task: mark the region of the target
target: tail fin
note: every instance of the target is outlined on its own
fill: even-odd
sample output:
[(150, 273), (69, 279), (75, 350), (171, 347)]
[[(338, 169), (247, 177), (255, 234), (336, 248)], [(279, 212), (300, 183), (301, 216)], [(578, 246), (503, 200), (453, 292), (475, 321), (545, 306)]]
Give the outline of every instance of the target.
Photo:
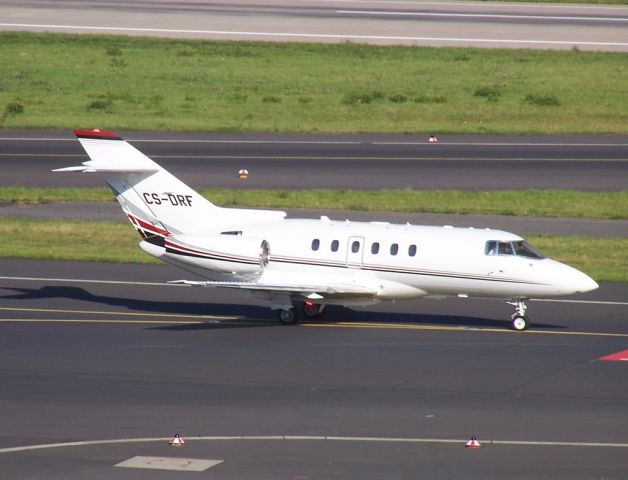
[(216, 206), (193, 190), (116, 134), (97, 130), (75, 130), (74, 133), (90, 158), (80, 166), (59, 169), (54, 171), (75, 171), (93, 173), (103, 173), (107, 183), (113, 191), (123, 210), (142, 236), (149, 235), (167, 236), (171, 234), (190, 233), (202, 234), (216, 231), (224, 227), (255, 219), (255, 224), (260, 222), (260, 213), (266, 213), (262, 217), (276, 220), (285, 216), (284, 212), (262, 212), (247, 210), (225, 209)]

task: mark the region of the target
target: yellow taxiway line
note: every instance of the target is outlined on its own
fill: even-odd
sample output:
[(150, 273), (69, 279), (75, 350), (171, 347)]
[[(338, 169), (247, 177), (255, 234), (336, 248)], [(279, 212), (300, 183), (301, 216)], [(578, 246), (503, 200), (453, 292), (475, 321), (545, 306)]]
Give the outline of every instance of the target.
[[(172, 325), (181, 324), (207, 324), (227, 322), (254, 324), (267, 324), (273, 322), (263, 318), (247, 318), (239, 316), (167, 314), (168, 313), (120, 312), (89, 310), (19, 308), (0, 307), (0, 311), (13, 312), (20, 312), (91, 315), (109, 315), (113, 316), (163, 318), (165, 320), (143, 319), (73, 319), (37, 318), (33, 319), (25, 318), (0, 318), (0, 323), (28, 323), (105, 324), (168, 324)], [(426, 331), (456, 332), (499, 333), (513, 334), (562, 335), (597, 337), (605, 337), (628, 338), (628, 333), (614, 333), (570, 331), (528, 330), (524, 332), (517, 332), (504, 328), (494, 328), (486, 327), (425, 325), (390, 323), (338, 322), (301, 323), (299, 326), (309, 328), (349, 328)]]
[(397, 329), (412, 330), (435, 331), (471, 332), (492, 333), (529, 334), (569, 335), (605, 337), (615, 337), (628, 338), (628, 334), (616, 333), (592, 332), (566, 331), (530, 330), (520, 332), (503, 328), (488, 328), (459, 326), (459, 327), (427, 325), (396, 324), (339, 322), (337, 323), (312, 323), (302, 324), (302, 326), (307, 327), (354, 328), (381, 329)]

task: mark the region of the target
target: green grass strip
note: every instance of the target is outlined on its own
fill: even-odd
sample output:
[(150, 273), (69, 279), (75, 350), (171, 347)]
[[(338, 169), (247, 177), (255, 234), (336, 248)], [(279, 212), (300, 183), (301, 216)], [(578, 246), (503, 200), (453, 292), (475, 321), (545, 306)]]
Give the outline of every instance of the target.
[(21, 187), (0, 187), (0, 203), (8, 203), (24, 205), (33, 205), (54, 203), (86, 201), (89, 202), (100, 202), (115, 201), (115, 198), (111, 190), (105, 187), (95, 188), (43, 188)]
[[(137, 247), (140, 239), (131, 225), (113, 222), (47, 221), (4, 218), (0, 218), (0, 234), (4, 240), (0, 257), (41, 259), (136, 263), (160, 263), (155, 259), (146, 254)], [(573, 236), (566, 237), (546, 236), (528, 236), (529, 240), (548, 256), (571, 265), (586, 272), (598, 281), (628, 282), (628, 239), (610, 238), (593, 238)]]
[(202, 190), (203, 194), (217, 203), (226, 206), (249, 206), (279, 208), (299, 208), (330, 209), (451, 214), (478, 214), (575, 218), (628, 219), (628, 191), (595, 193), (560, 190), (546, 190), (471, 192), (436, 190), (427, 191), (407, 189), (364, 191), (352, 190), (315, 189), (302, 191), (224, 190)]
[(553, 0), (549, 1), (543, 0), (491, 0), (489, 1), (498, 3), (503, 2), (514, 3), (512, 2), (521, 3), (557, 3), (584, 4), (603, 5), (607, 4), (612, 5), (624, 5), (628, 4), (628, 0)]
[(78, 35), (0, 31), (0, 128), (99, 128), (115, 130), (318, 132), (558, 134), (579, 133), (627, 133), (628, 99), (626, 92), (626, 53), (508, 49), (438, 48), (403, 46), (377, 46), (351, 43), (329, 44), (207, 41), (121, 36)]
[[(566, 190), (543, 190), (472, 192), (436, 190), (429, 191), (406, 189), (378, 190), (373, 191), (322, 189), (292, 191), (278, 190), (255, 190), (199, 189), (199, 192), (218, 205), (233, 207), (297, 208), (334, 210), (381, 211), (456, 214), (481, 214), (550, 217), (612, 219), (628, 219), (628, 190), (619, 192), (585, 192)], [(17, 187), (0, 188), (0, 203), (34, 204), (73, 201), (113, 201), (113, 196), (107, 188), (83, 189), (79, 188), (41, 189)]]

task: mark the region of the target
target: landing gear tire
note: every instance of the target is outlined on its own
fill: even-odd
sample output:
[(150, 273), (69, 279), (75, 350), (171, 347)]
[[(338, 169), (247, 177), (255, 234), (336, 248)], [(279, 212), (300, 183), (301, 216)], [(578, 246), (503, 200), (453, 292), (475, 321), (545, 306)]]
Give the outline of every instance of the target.
[(513, 330), (518, 331), (522, 331), (526, 330), (529, 326), (529, 320), (527, 316), (517, 316), (513, 318), (512, 322), (512, 326)]
[(303, 313), (306, 318), (313, 318), (321, 316), (324, 310), (324, 305), (320, 305), (310, 302), (304, 302), (302, 308)]
[(527, 306), (526, 303), (526, 299), (522, 298), (516, 298), (511, 301), (506, 302), (515, 307), (515, 313), (511, 316), (512, 322), (512, 326), (513, 330), (518, 331), (522, 331), (526, 330), (529, 326), (529, 319), (526, 315)]
[(293, 309), (281, 309), (283, 310), (279, 310), (278, 316), (281, 323), (285, 325), (293, 325), (297, 322), (297, 318)]

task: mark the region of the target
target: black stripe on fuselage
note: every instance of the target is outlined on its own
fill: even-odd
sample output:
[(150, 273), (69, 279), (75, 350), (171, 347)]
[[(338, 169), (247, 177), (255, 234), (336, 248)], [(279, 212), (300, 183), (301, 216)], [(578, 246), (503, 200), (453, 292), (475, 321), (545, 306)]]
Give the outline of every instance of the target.
[(291, 257), (277, 257), (273, 256), (270, 262), (275, 262), (299, 265), (304, 265), (337, 268), (357, 268), (362, 270), (385, 273), (402, 274), (427, 276), (448, 278), (470, 280), (487, 281), (491, 282), (524, 284), (535, 285), (545, 285), (542, 283), (506, 278), (498, 278), (479, 275), (473, 275), (456, 272), (433, 271), (399, 267), (398, 268), (380, 265), (356, 264), (341, 262), (319, 262), (307, 259), (299, 259)]
[[(505, 278), (498, 278), (479, 275), (475, 275), (453, 272), (433, 271), (399, 267), (397, 268), (380, 265), (356, 264), (347, 264), (343, 262), (335, 262), (331, 261), (323, 262), (301, 258), (290, 257), (272, 256), (271, 263), (274, 262), (295, 265), (303, 265), (334, 268), (358, 268), (362, 270), (384, 273), (415, 275), (446, 278), (481, 281), (535, 285), (545, 285), (542, 283), (525, 281), (521, 280)], [(244, 264), (258, 264), (259, 262), (255, 260), (251, 260), (247, 261), (233, 257), (223, 256), (215, 254), (202, 254), (185, 251), (177, 250), (167, 246), (165, 251), (168, 253), (210, 260)]]
[(180, 250), (171, 246), (166, 246), (166, 253), (174, 254), (184, 256), (216, 261), (222, 261), (231, 263), (235, 263), (251, 265), (255, 265), (259, 264), (259, 261), (255, 259), (245, 259), (241, 257), (231, 257), (223, 255), (188, 251), (184, 250)]

